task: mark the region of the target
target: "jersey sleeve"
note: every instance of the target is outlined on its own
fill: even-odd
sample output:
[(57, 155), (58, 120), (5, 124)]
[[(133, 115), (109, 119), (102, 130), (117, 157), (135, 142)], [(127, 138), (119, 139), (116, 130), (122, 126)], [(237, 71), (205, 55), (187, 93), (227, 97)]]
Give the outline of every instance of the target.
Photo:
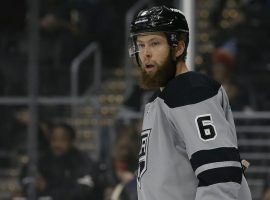
[[(239, 153), (237, 147), (237, 142), (234, 124), (227, 97), (224, 90), (221, 86), (216, 95), (213, 96), (197, 103), (169, 109), (169, 118), (178, 136), (181, 137), (184, 142), (187, 154), (198, 181), (196, 196), (196, 200), (214, 200), (218, 199), (227, 200), (234, 200), (238, 199), (238, 194), (240, 189), (243, 176)], [(205, 92), (207, 93), (207, 88), (201, 87), (203, 88), (194, 88), (189, 92), (193, 97), (200, 96)]]

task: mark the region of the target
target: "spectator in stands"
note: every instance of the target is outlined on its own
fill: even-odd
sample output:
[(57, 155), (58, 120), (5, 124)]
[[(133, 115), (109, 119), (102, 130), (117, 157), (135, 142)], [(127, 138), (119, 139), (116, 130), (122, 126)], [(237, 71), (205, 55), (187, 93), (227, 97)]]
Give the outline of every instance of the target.
[[(50, 44), (54, 45), (53, 41), (57, 43), (61, 46), (54, 48), (61, 48), (57, 50), (59, 50), (61, 55), (61, 59), (65, 59), (69, 61), (71, 59), (82, 49), (82, 47), (87, 45), (91, 40), (95, 39), (97, 30), (90, 30), (91, 23), (94, 19), (90, 19), (94, 6), (89, 1), (83, 0), (78, 1), (70, 0), (46, 0), (42, 1), (40, 21), (41, 33), (42, 39), (46, 42), (51, 40)], [(45, 45), (47, 43), (41, 43)], [(49, 52), (43, 52), (46, 53), (51, 53)]]
[[(97, 184), (96, 180), (97, 170), (95, 164), (87, 155), (79, 150), (74, 146), (75, 132), (72, 127), (64, 123), (61, 123), (53, 126), (50, 137), (50, 150), (43, 156), (39, 159), (38, 170), (38, 177), (36, 182), (36, 186), (39, 196), (48, 196), (55, 200), (84, 200), (99, 199), (97, 192), (96, 194)], [(24, 177), (21, 183), (26, 184), (27, 177)]]
[[(16, 108), (12, 114), (10, 121), (6, 126), (7, 126), (6, 131), (3, 135), (3, 140), (4, 140), (3, 144), (5, 149), (9, 151), (16, 151), (16, 153), (22, 154), (26, 154), (27, 148), (27, 132), (28, 126), (31, 122), (30, 119), (29, 110), (27, 107), (23, 106), (22, 107)], [(49, 146), (48, 136), (46, 135), (46, 131), (43, 126), (47, 126), (48, 130), (50, 127), (50, 123), (48, 122), (43, 122), (39, 125), (38, 134), (38, 149), (39, 153), (42, 153), (48, 150)]]
[(138, 199), (137, 194), (137, 184), (136, 177), (134, 173), (137, 167), (137, 157), (131, 149), (127, 148), (118, 148), (115, 153), (114, 164), (116, 174), (120, 182), (115, 188), (112, 193), (111, 200), (136, 200)]
[(27, 90), (26, 81), (27, 80), (25, 76), (27, 71), (24, 67), (28, 64), (25, 62), (27, 57), (22, 44), (25, 39), (26, 29), (27, 19), (26, 21), (27, 9), (27, 0), (19, 0), (21, 1), (13, 0), (5, 0), (1, 1), (0, 12), (0, 72), (1, 79), (0, 84), (1, 84), (0, 88), (1, 95), (14, 95), (16, 96), (25, 95)]
[(119, 128), (118, 132), (117, 139), (116, 137), (115, 151), (119, 151), (119, 149), (128, 149), (132, 151), (133, 153), (138, 154), (139, 149), (140, 145), (140, 136), (138, 133), (138, 125), (140, 122), (140, 120), (134, 120), (133, 119), (132, 124), (128, 125), (123, 125), (125, 124), (119, 125), (118, 130)]
[(235, 45), (233, 40), (229, 40), (226, 44), (219, 48), (217, 48), (213, 54), (212, 60), (213, 60), (212, 70), (212, 74), (213, 78), (222, 84), (226, 91), (231, 105), (232, 110), (236, 111), (249, 110), (251, 109), (254, 103), (250, 95), (250, 91), (248, 90), (248, 86), (249, 85), (245, 84), (246, 88), (241, 84), (240, 80), (235, 78), (233, 73), (234, 69), (235, 60), (234, 56), (235, 52)]
[[(104, 23), (103, 18), (108, 15), (104, 11), (102, 15), (100, 15), (100, 10), (102, 9), (97, 2), (85, 0), (43, 0), (41, 3), (40, 26), (41, 34), (40, 48), (41, 46), (40, 56), (41, 60), (40, 65), (46, 65), (46, 67), (41, 67), (42, 72), (41, 75), (41, 82), (46, 82), (52, 78), (58, 82), (54, 85), (40, 85), (41, 93), (50, 94), (66, 94), (69, 88), (69, 81), (70, 65), (72, 60), (88, 45), (92, 42), (98, 40), (104, 31), (103, 32), (104, 27), (108, 27), (108, 23)], [(80, 77), (83, 77), (87, 75), (88, 81), (92, 69), (88, 67), (82, 69), (84, 70)]]
[(136, 82), (132, 84), (132, 86), (129, 91), (124, 100), (119, 110), (118, 114), (118, 118), (123, 120), (128, 121), (131, 119), (137, 119), (142, 113), (144, 109), (145, 104), (148, 103), (150, 98), (154, 95), (154, 91), (142, 89), (137, 82), (138, 82), (140, 76), (139, 69), (136, 68), (132, 73), (134, 77), (134, 81), (136, 78)]
[(262, 196), (262, 200), (270, 200), (270, 178), (269, 173), (264, 180), (263, 192)]
[[(18, 56), (18, 48), (20, 41), (22, 38), (25, 30), (27, 9), (27, 1), (25, 0), (19, 0), (21, 1), (13, 0), (7, 0), (9, 1), (4, 0), (6, 1), (1, 1), (0, 12), (0, 25), (1, 23), (0, 30), (0, 56), (1, 60), (6, 58), (4, 57), (6, 57), (14, 59), (14, 56)], [(6, 67), (5, 65), (4, 65), (5, 66), (0, 66), (4, 71)], [(22, 67), (21, 64), (20, 67)]]
[(104, 195), (104, 200), (111, 200), (113, 199), (124, 200), (128, 199), (133, 200), (136, 196), (136, 181), (134, 173), (137, 167), (137, 157), (139, 149), (140, 143), (139, 139), (140, 135), (138, 133), (136, 125), (138, 122), (132, 121), (131, 125), (121, 124), (121, 121), (118, 122), (116, 129), (117, 134), (112, 156), (111, 163), (112, 163), (109, 168), (108, 173), (109, 171), (108, 177), (110, 177), (110, 181), (107, 184)]

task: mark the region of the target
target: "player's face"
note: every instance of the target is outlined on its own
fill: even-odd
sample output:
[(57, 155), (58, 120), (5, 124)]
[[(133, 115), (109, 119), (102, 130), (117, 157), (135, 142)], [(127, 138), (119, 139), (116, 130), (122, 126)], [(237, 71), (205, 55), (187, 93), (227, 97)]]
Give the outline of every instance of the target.
[(175, 75), (175, 66), (171, 59), (170, 47), (168, 43), (164, 33), (150, 33), (152, 34), (139, 35), (137, 38), (137, 45), (139, 49), (139, 57), (141, 64), (141, 86), (146, 89), (155, 89), (160, 87), (164, 87), (170, 79), (172, 79)]
[(53, 151), (54, 155), (59, 156), (66, 154), (71, 148), (72, 147), (72, 143), (71, 140), (67, 134), (66, 134), (64, 129), (60, 128), (55, 128), (52, 130), (52, 134), (50, 139), (50, 143), (52, 151)]

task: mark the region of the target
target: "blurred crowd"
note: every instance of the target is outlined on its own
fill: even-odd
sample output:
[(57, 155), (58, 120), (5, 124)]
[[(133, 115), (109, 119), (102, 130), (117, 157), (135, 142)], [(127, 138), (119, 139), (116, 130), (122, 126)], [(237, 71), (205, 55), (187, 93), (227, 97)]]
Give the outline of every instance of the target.
[[(142, 114), (146, 102), (152, 97), (153, 91), (142, 90), (138, 85), (134, 84), (130, 93), (126, 96), (118, 114), (118, 118), (114, 120), (115, 134), (111, 150), (106, 145), (99, 151), (109, 154), (106, 159), (95, 160), (88, 153), (81, 150), (76, 144), (76, 130), (68, 123), (61, 122), (45, 117), (40, 119), (38, 135), (38, 155), (37, 178), (35, 185), (38, 196), (45, 199), (62, 200), (82, 200), (86, 199), (107, 200), (136, 200), (136, 174), (139, 145), (140, 120), (136, 119)], [(223, 20), (226, 18), (225, 8), (230, 0), (218, 0), (215, 7), (209, 12), (209, 19), (210, 25), (208, 31), (213, 48), (205, 53), (196, 52), (195, 64), (195, 70), (213, 77), (222, 84), (227, 92), (233, 111), (270, 110), (269, 72), (270, 58), (269, 50), (270, 42), (267, 38), (270, 33), (270, 0), (240, 0), (236, 6), (236, 13), (230, 13), (230, 24)], [(125, 13), (137, 1), (81, 0), (40, 0), (39, 29), (40, 35), (39, 66), (40, 83), (39, 94), (48, 96), (57, 95), (68, 95), (70, 86), (70, 63), (89, 43), (96, 41), (101, 45), (104, 68), (109, 71), (122, 66), (124, 62), (125, 45)], [(27, 35), (27, 0), (10, 0), (0, 2), (0, 96), (22, 96), (27, 94), (27, 63), (28, 43), (29, 39)], [(28, 107), (18, 106), (12, 108), (5, 106), (0, 106), (1, 113), (0, 118), (0, 167), (3, 168), (15, 165), (6, 152), (16, 155), (27, 155), (27, 130), (30, 120)], [(27, 157), (20, 164), (20, 173), (18, 179), (20, 189), (13, 194), (14, 199), (27, 198), (27, 191), (31, 179), (28, 175), (29, 164)], [(87, 62), (80, 72), (80, 94), (84, 93), (90, 82), (91, 68)], [(265, 177), (264, 188), (264, 200), (270, 200), (270, 179)], [(161, 0), (155, 0), (151, 4), (163, 4)], [(176, 1), (166, 1), (167, 5), (172, 6)]]
[(255, 1), (251, 0), (243, 1), (238, 1), (236, 6), (234, 1), (219, 0), (208, 17), (209, 24), (208, 31), (211, 38), (200, 38), (203, 40), (211, 40), (213, 43), (211, 50), (203, 55), (202, 57), (198, 56), (195, 61), (197, 70), (208, 74), (224, 85), (229, 97), (232, 109), (236, 111), (255, 110), (269, 110), (269, 104), (267, 103), (269, 98), (268, 82), (269, 78), (269, 60), (270, 56), (268, 50), (270, 46), (269, 41), (265, 39), (264, 34), (269, 35), (270, 5), (269, 0), (263, 0)]
[[(137, 168), (137, 157), (139, 146), (138, 124), (135, 126), (124, 126), (120, 121), (117, 128), (118, 130), (112, 150), (110, 158), (105, 161), (95, 160), (86, 152), (79, 149), (76, 145), (76, 131), (71, 125), (61, 122), (56, 122), (42, 121), (39, 126), (38, 141), (38, 156), (37, 175), (35, 184), (35, 188), (39, 199), (68, 200), (87, 200), (91, 199), (102, 200), (137, 200), (136, 179), (135, 172)], [(21, 125), (16, 127), (15, 136), (11, 137), (14, 141), (10, 142), (13, 146), (7, 146), (1, 145), (1, 152), (4, 148), (17, 154), (25, 155), (27, 150), (27, 131), (26, 129), (29, 123), (29, 111), (24, 108), (16, 113), (17, 123)], [(30, 161), (26, 159), (20, 164), (21, 168), (18, 179), (19, 187), (11, 196), (12, 200), (27, 199), (28, 190), (32, 180), (28, 173)]]

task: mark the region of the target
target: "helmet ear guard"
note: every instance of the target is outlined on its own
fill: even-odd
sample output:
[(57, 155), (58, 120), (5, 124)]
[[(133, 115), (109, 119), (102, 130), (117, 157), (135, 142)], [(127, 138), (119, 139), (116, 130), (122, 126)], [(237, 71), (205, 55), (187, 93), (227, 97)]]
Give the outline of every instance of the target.
[(185, 47), (183, 52), (181, 56), (176, 57), (177, 60), (185, 60), (187, 52), (187, 47), (189, 43), (189, 33), (165, 33), (169, 44), (172, 48), (174, 48), (178, 47), (180, 41), (183, 41), (185, 43)]
[(179, 42), (179, 34), (175, 33), (165, 33), (166, 36), (169, 44), (171, 47), (177, 47)]

